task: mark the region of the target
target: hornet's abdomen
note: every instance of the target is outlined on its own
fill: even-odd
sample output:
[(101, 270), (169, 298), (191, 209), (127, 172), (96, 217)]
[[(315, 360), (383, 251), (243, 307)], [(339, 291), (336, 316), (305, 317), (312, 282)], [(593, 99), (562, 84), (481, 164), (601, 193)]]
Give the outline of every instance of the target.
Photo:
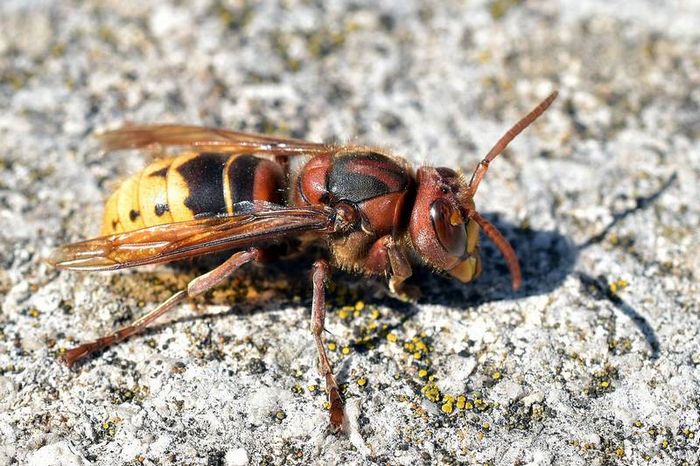
[(124, 181), (107, 200), (101, 234), (108, 235), (168, 223), (190, 220), (200, 216), (233, 213), (234, 204), (245, 201), (265, 201), (282, 204), (284, 198), (285, 176), (282, 167), (271, 160), (246, 154), (233, 155), (221, 153), (189, 153), (173, 158), (155, 161), (142, 171)]
[(367, 226), (377, 235), (387, 234), (403, 223), (401, 219), (407, 199), (413, 191), (413, 179), (406, 166), (387, 156), (371, 150), (353, 150), (332, 155), (315, 157), (306, 164), (297, 179), (294, 187), (293, 202), (298, 205), (328, 205), (333, 206), (343, 201), (355, 205), (361, 213)]

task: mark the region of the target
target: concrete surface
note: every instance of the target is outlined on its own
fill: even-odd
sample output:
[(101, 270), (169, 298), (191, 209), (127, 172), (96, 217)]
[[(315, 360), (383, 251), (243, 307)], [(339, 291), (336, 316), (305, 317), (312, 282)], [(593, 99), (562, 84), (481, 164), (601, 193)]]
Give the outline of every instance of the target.
[[(198, 0), (191, 2), (5, 0), (0, 9), (0, 465), (164, 464), (458, 464), (521, 465), (698, 464), (700, 425), (700, 310), (698, 304), (700, 197), (700, 1), (449, 1), (248, 2)], [(413, 162), (446, 165), (469, 172), (502, 132), (555, 87), (562, 93), (553, 107), (494, 164), (477, 196), (477, 206), (514, 242), (524, 269), (524, 290), (511, 294), (504, 262), (492, 246), (485, 244), (485, 273), (475, 284), (463, 286), (423, 271), (416, 277), (425, 295), (415, 307), (385, 298), (376, 285), (349, 276), (336, 276), (327, 328), (332, 360), (346, 391), (350, 429), (346, 435), (330, 434), (308, 326), (310, 290), (303, 262), (250, 270), (148, 331), (69, 370), (55, 361), (63, 349), (111, 331), (156, 305), (208, 266), (153, 267), (113, 274), (56, 273), (41, 261), (54, 246), (97, 233), (103, 202), (117, 181), (143, 167), (148, 158), (138, 153), (101, 154), (91, 133), (130, 121), (195, 123), (291, 135), (318, 141), (354, 141), (385, 146)]]

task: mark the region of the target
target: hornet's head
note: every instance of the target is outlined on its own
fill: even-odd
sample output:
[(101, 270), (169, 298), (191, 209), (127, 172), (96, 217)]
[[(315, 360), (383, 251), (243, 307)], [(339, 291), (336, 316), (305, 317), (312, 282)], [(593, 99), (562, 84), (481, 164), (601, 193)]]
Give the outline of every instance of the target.
[(520, 271), (517, 258), (511, 246), (492, 225), (477, 213), (468, 184), (463, 176), (448, 168), (420, 167), (417, 172), (418, 190), (409, 225), (409, 231), (413, 246), (421, 258), (431, 266), (444, 271), (464, 283), (472, 281), (482, 271), (478, 249), (479, 233), (481, 229), (494, 241), (505, 256), (513, 276), (513, 286), (516, 290), (520, 285)]
[(511, 273), (513, 290), (521, 286), (521, 273), (517, 257), (511, 245), (496, 228), (476, 211), (473, 199), (480, 183), (487, 171), (491, 161), (504, 151), (509, 142), (545, 111), (557, 96), (556, 90), (515, 125), (501, 138), (476, 168), (469, 181), (450, 168), (420, 167), (417, 172), (418, 187), (409, 225), (409, 234), (414, 248), (420, 257), (429, 265), (446, 272), (464, 283), (470, 282), (479, 274), (481, 267), (478, 251), (479, 230), (483, 230), (487, 237), (499, 248), (507, 263)]

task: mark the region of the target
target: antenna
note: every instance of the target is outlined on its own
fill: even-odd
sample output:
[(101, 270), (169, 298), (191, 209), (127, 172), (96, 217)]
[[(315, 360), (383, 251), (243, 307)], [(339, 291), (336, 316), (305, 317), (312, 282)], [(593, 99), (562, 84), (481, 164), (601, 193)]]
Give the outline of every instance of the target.
[(559, 91), (554, 91), (536, 107), (506, 132), (492, 148), (476, 168), (472, 176), (467, 188), (469, 196), (473, 197), (476, 192), (481, 181), (488, 170), (490, 162), (503, 152), (511, 141), (520, 133), (539, 117), (551, 104), (557, 97)]

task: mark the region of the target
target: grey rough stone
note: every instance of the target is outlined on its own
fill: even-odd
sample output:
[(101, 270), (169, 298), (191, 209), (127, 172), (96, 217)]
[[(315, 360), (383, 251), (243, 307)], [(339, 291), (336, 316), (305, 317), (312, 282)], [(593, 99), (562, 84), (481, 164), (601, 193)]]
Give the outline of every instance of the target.
[[(263, 2), (203, 0), (180, 2), (10, 0), (0, 3), (0, 464), (562, 464), (698, 464), (700, 425), (700, 253), (700, 53), (700, 2), (452, 1), (436, 3), (411, 1)], [(420, 270), (416, 278), (425, 295), (416, 306), (384, 298), (377, 285), (339, 274), (329, 296), (328, 340), (337, 346), (330, 356), (346, 392), (350, 432), (330, 435), (315, 353), (308, 330), (310, 286), (298, 262), (251, 269), (149, 330), (69, 370), (56, 362), (61, 350), (102, 335), (144, 313), (207, 268), (206, 262), (189, 267), (152, 267), (112, 274), (57, 273), (42, 261), (54, 246), (97, 234), (104, 199), (120, 180), (143, 167), (148, 157), (138, 153), (102, 154), (91, 133), (128, 122), (181, 122), (290, 135), (318, 141), (347, 141), (381, 145), (415, 163), (450, 166), (468, 173), (506, 129), (555, 87), (561, 91), (558, 101), (494, 163), (476, 198), (477, 207), (513, 241), (524, 270), (524, 289), (512, 294), (505, 265), (494, 247), (484, 240), (484, 276), (465, 286)]]

